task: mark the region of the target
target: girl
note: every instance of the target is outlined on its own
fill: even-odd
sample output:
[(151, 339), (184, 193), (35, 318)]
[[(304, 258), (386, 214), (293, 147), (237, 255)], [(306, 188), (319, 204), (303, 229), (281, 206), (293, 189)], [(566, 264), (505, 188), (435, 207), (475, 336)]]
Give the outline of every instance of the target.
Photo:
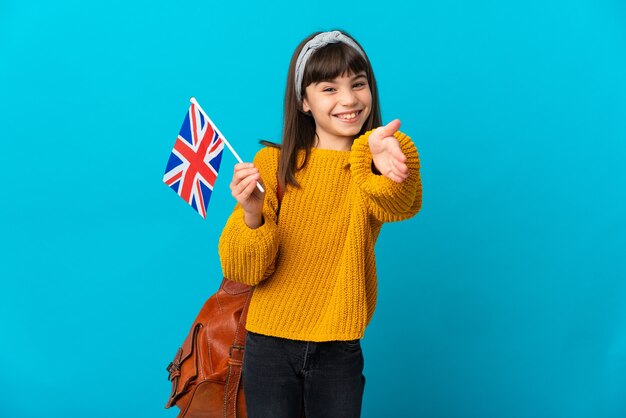
[[(359, 417), (365, 383), (364, 362), (360, 342), (376, 308), (377, 282), (374, 246), (383, 223), (408, 219), (421, 209), (422, 192), (418, 153), (411, 139), (398, 131), (400, 123), (397, 119), (382, 127), (375, 78), (367, 55), (356, 41), (345, 33), (332, 31), (312, 34), (296, 48), (290, 63), (285, 98), (283, 139), (281, 145), (260, 141), (266, 146), (256, 154), (253, 163), (236, 164), (230, 187), (237, 203), (220, 236), (219, 250), (224, 276), (232, 280), (255, 286), (247, 316), (247, 333), (243, 367), (243, 384), (248, 417), (293, 418), (304, 412), (306, 418)], [(285, 191), (279, 214), (278, 188)], [(255, 186), (258, 180), (265, 188), (264, 194)]]

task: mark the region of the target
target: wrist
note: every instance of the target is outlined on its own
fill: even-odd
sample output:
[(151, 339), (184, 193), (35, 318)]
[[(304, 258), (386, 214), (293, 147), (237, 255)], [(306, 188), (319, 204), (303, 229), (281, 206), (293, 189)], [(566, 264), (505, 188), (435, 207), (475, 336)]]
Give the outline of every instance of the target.
[(244, 212), (244, 221), (249, 228), (254, 229), (255, 229), (263, 225), (263, 222), (262, 213), (255, 214), (251, 214), (246, 212)]

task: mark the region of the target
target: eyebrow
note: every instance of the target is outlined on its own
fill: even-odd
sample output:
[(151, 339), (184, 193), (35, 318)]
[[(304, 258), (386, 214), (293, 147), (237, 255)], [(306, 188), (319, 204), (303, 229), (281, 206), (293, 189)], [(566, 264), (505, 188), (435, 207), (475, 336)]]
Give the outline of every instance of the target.
[(367, 74), (365, 72), (361, 72), (357, 74), (356, 74), (351, 78), (352, 80), (362, 77), (367, 77)]
[[(354, 75), (349, 79), (352, 81), (354, 80), (362, 77), (367, 78), (367, 74), (365, 72), (361, 72), (359, 73)], [(323, 80), (318, 81), (316, 84), (324, 83), (322, 82), (332, 83), (334, 82), (334, 78), (333, 79)]]

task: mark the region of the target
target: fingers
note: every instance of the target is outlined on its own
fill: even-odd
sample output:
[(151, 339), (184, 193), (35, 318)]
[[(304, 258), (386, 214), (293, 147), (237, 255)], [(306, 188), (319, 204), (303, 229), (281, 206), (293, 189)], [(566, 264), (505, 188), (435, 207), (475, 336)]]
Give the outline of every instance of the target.
[(400, 127), (401, 123), (399, 119), (394, 119), (386, 125), (378, 128), (371, 135), (375, 135), (377, 139), (382, 139), (389, 136), (393, 136), (394, 133), (397, 132)]
[(231, 188), (236, 186), (244, 179), (251, 175), (259, 174), (258, 169), (251, 163), (240, 163), (235, 165), (233, 179), (231, 184)]
[(232, 189), (232, 193), (235, 198), (242, 204), (250, 198), (255, 192), (257, 186), (257, 182), (260, 178), (258, 174), (245, 177), (237, 186)]
[(384, 125), (384, 129), (386, 134), (385, 136), (391, 136), (396, 132), (398, 131), (401, 125), (401, 123), (399, 119), (394, 119), (385, 126)]
[(376, 165), (381, 174), (389, 179), (398, 183), (402, 182), (409, 177), (410, 172), (408, 166), (403, 162), (397, 160), (397, 159), (390, 158), (388, 159), (379, 161)]
[(409, 175), (409, 169), (405, 162), (406, 158), (401, 152), (401, 155), (405, 158), (401, 159), (397, 158), (392, 154), (391, 158), (388, 159), (386, 164), (387, 168), (382, 174), (393, 181), (400, 183), (406, 179)]
[(233, 179), (230, 185), (233, 197), (234, 197), (239, 201), (246, 200), (254, 191), (257, 181), (261, 182), (261, 179), (259, 171), (252, 163), (240, 163), (235, 165)]
[(395, 160), (399, 162), (404, 163), (408, 160), (406, 156), (402, 151), (400, 147), (399, 142), (396, 140), (391, 150), (391, 153)]
[(234, 177), (240, 176), (241, 178), (241, 173), (244, 173), (243, 175), (243, 176), (247, 175), (245, 173), (248, 172), (246, 173), (252, 172), (255, 170), (257, 170), (253, 163), (239, 163), (234, 165)]
[[(391, 160), (398, 163), (405, 167), (406, 165), (407, 158), (402, 150), (399, 142), (396, 138), (392, 136), (392, 137), (388, 139), (385, 143), (386, 148), (391, 156)], [(408, 172), (408, 167), (407, 170)]]
[(409, 170), (406, 164), (399, 162), (396, 160), (392, 160), (389, 178), (395, 181), (400, 182), (406, 179), (409, 175)]
[(257, 174), (246, 178), (247, 182), (243, 191), (242, 194), (246, 197), (250, 196), (254, 191), (256, 187), (258, 179), (259, 181), (260, 176)]

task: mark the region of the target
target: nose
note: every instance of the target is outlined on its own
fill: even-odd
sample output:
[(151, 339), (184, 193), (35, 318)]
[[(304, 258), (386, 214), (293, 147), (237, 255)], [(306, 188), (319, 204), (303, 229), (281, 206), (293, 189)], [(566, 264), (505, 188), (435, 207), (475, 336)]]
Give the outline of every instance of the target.
[(345, 106), (352, 106), (358, 103), (358, 100), (356, 94), (351, 88), (341, 89), (340, 103)]

